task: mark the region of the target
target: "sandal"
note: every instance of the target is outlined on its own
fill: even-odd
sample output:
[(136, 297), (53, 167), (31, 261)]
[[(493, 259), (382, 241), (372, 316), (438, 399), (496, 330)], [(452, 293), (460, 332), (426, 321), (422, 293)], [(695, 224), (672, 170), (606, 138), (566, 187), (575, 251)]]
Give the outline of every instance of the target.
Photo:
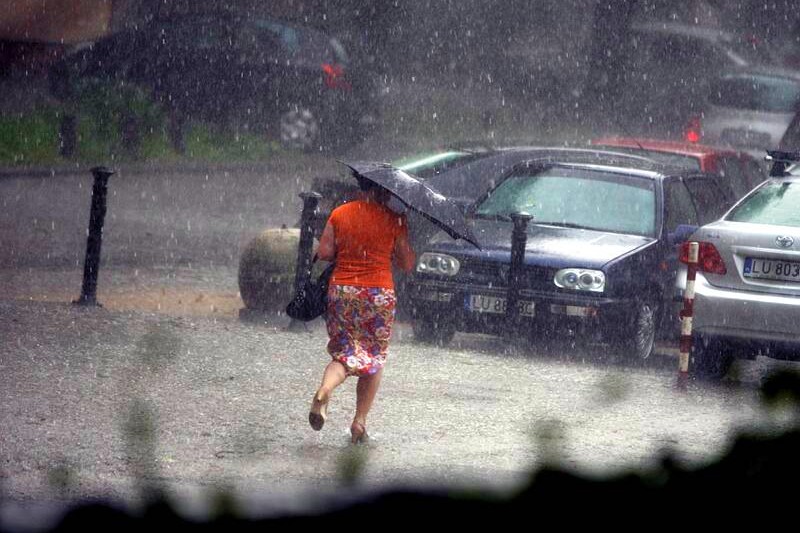
[(328, 397), (324, 397), (318, 391), (314, 396), (308, 417), (311, 428), (316, 431), (321, 430), (327, 418), (327, 413)]

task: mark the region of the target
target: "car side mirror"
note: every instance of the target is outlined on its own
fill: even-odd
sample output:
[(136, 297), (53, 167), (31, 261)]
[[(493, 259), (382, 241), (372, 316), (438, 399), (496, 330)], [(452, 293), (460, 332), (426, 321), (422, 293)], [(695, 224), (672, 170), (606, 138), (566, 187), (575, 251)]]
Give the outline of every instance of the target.
[(670, 245), (675, 245), (680, 244), (686, 241), (699, 227), (695, 225), (681, 224), (676, 227), (674, 231), (668, 233), (668, 241)]

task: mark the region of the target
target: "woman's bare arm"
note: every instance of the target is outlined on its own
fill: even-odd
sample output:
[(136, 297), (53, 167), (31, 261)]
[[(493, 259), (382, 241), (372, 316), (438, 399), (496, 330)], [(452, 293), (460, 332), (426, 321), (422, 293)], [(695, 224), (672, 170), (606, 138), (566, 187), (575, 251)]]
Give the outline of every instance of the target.
[(318, 259), (326, 261), (334, 261), (336, 253), (335, 236), (333, 226), (328, 222), (325, 227), (322, 234), (317, 252)]
[(411, 272), (414, 267), (416, 259), (415, 253), (410, 243), (406, 232), (402, 232), (395, 241), (395, 245), (393, 257), (396, 265), (402, 270), (407, 273)]

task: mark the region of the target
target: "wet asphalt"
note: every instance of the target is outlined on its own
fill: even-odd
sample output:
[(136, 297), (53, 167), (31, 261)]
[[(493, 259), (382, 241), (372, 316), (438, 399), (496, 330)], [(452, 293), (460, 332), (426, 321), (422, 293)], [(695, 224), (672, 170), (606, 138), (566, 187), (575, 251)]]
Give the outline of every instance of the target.
[(665, 452), (696, 466), (723, 454), (731, 436), (741, 429), (777, 422), (759, 401), (758, 384), (776, 363), (759, 359), (742, 365), (737, 380), (718, 386), (692, 382), (685, 391), (676, 389), (677, 359), (665, 352), (643, 366), (601, 363), (606, 348), (600, 345), (546, 352), (534, 346), (512, 346), (489, 336), (459, 335), (448, 349), (415, 343), (408, 323), (397, 324), (381, 390), (367, 424), (371, 439), (367, 446), (350, 447), (348, 430), (355, 402), (355, 383), (350, 379), (335, 393), (324, 430), (314, 433), (307, 424), (308, 405), (327, 361), (325, 332), (319, 320), (294, 331), (281, 314), (239, 316), (237, 269), (240, 250), (263, 229), (294, 223), (301, 207), (297, 196), (314, 174), (330, 172), (336, 165), (322, 156), (245, 168), (156, 169), (123, 167), (111, 180), (98, 294), (102, 308), (72, 305), (80, 291), (91, 185), (88, 169), (53, 173), (7, 172), (0, 177), (0, 467), (0, 517), (23, 524), (38, 504), (100, 498), (136, 503), (155, 489), (166, 492), (189, 512), (200, 512), (219, 490), (233, 490), (242, 506), (254, 512), (300, 510), (333, 499), (399, 486), (460, 487), (507, 491), (520, 487), (541, 464), (553, 464), (594, 475), (652, 468)]

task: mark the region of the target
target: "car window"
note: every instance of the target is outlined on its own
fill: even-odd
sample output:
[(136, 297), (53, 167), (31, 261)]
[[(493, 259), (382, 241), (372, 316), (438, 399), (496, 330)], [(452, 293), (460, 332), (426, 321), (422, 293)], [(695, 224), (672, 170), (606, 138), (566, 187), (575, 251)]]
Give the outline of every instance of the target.
[(751, 223), (780, 225), (796, 227), (800, 227), (800, 211), (797, 207), (800, 203), (800, 182), (789, 182), (773, 181), (763, 186), (728, 214), (726, 220)]
[(698, 217), (690, 194), (683, 182), (679, 180), (672, 180), (665, 183), (664, 189), (666, 212), (666, 223), (667, 231), (673, 231), (680, 224), (699, 225), (698, 221)]
[(767, 171), (765, 166), (761, 166), (758, 162), (749, 159), (744, 162), (744, 169), (746, 178), (746, 182), (748, 186), (748, 192), (753, 189), (753, 188), (767, 179)]
[(709, 93), (709, 101), (714, 105), (769, 112), (792, 112), (797, 106), (800, 101), (800, 81), (784, 77), (754, 74), (736, 74), (723, 76), (715, 81)]
[(718, 173), (727, 180), (735, 196), (739, 198), (743, 196), (753, 188), (739, 160), (732, 157), (720, 157), (718, 161), (719, 165)]
[(800, 150), (800, 113), (796, 112), (787, 129), (780, 140), (780, 149), (789, 151)]
[[(279, 49), (284, 57), (278, 59), (290, 60), (295, 62), (312, 64), (319, 63), (329, 63), (333, 62), (346, 63), (346, 56), (337, 53), (337, 47), (334, 46), (329, 37), (322, 33), (308, 28), (293, 27), (277, 21), (265, 19), (253, 20), (254, 27), (263, 32), (262, 39), (269, 44), (277, 39), (280, 44)], [(341, 45), (337, 42), (338, 48), (341, 49)]]
[(723, 190), (721, 186), (715, 180), (708, 177), (691, 177), (684, 180), (693, 200), (700, 224), (703, 225), (720, 218), (731, 205), (731, 192)]
[(533, 215), (535, 223), (583, 227), (591, 229), (648, 236), (655, 235), (655, 188), (652, 180), (625, 176), (608, 172), (564, 167), (551, 167), (538, 172), (512, 175), (491, 192), (476, 208), (475, 216), (506, 219), (511, 213), (526, 212)]

